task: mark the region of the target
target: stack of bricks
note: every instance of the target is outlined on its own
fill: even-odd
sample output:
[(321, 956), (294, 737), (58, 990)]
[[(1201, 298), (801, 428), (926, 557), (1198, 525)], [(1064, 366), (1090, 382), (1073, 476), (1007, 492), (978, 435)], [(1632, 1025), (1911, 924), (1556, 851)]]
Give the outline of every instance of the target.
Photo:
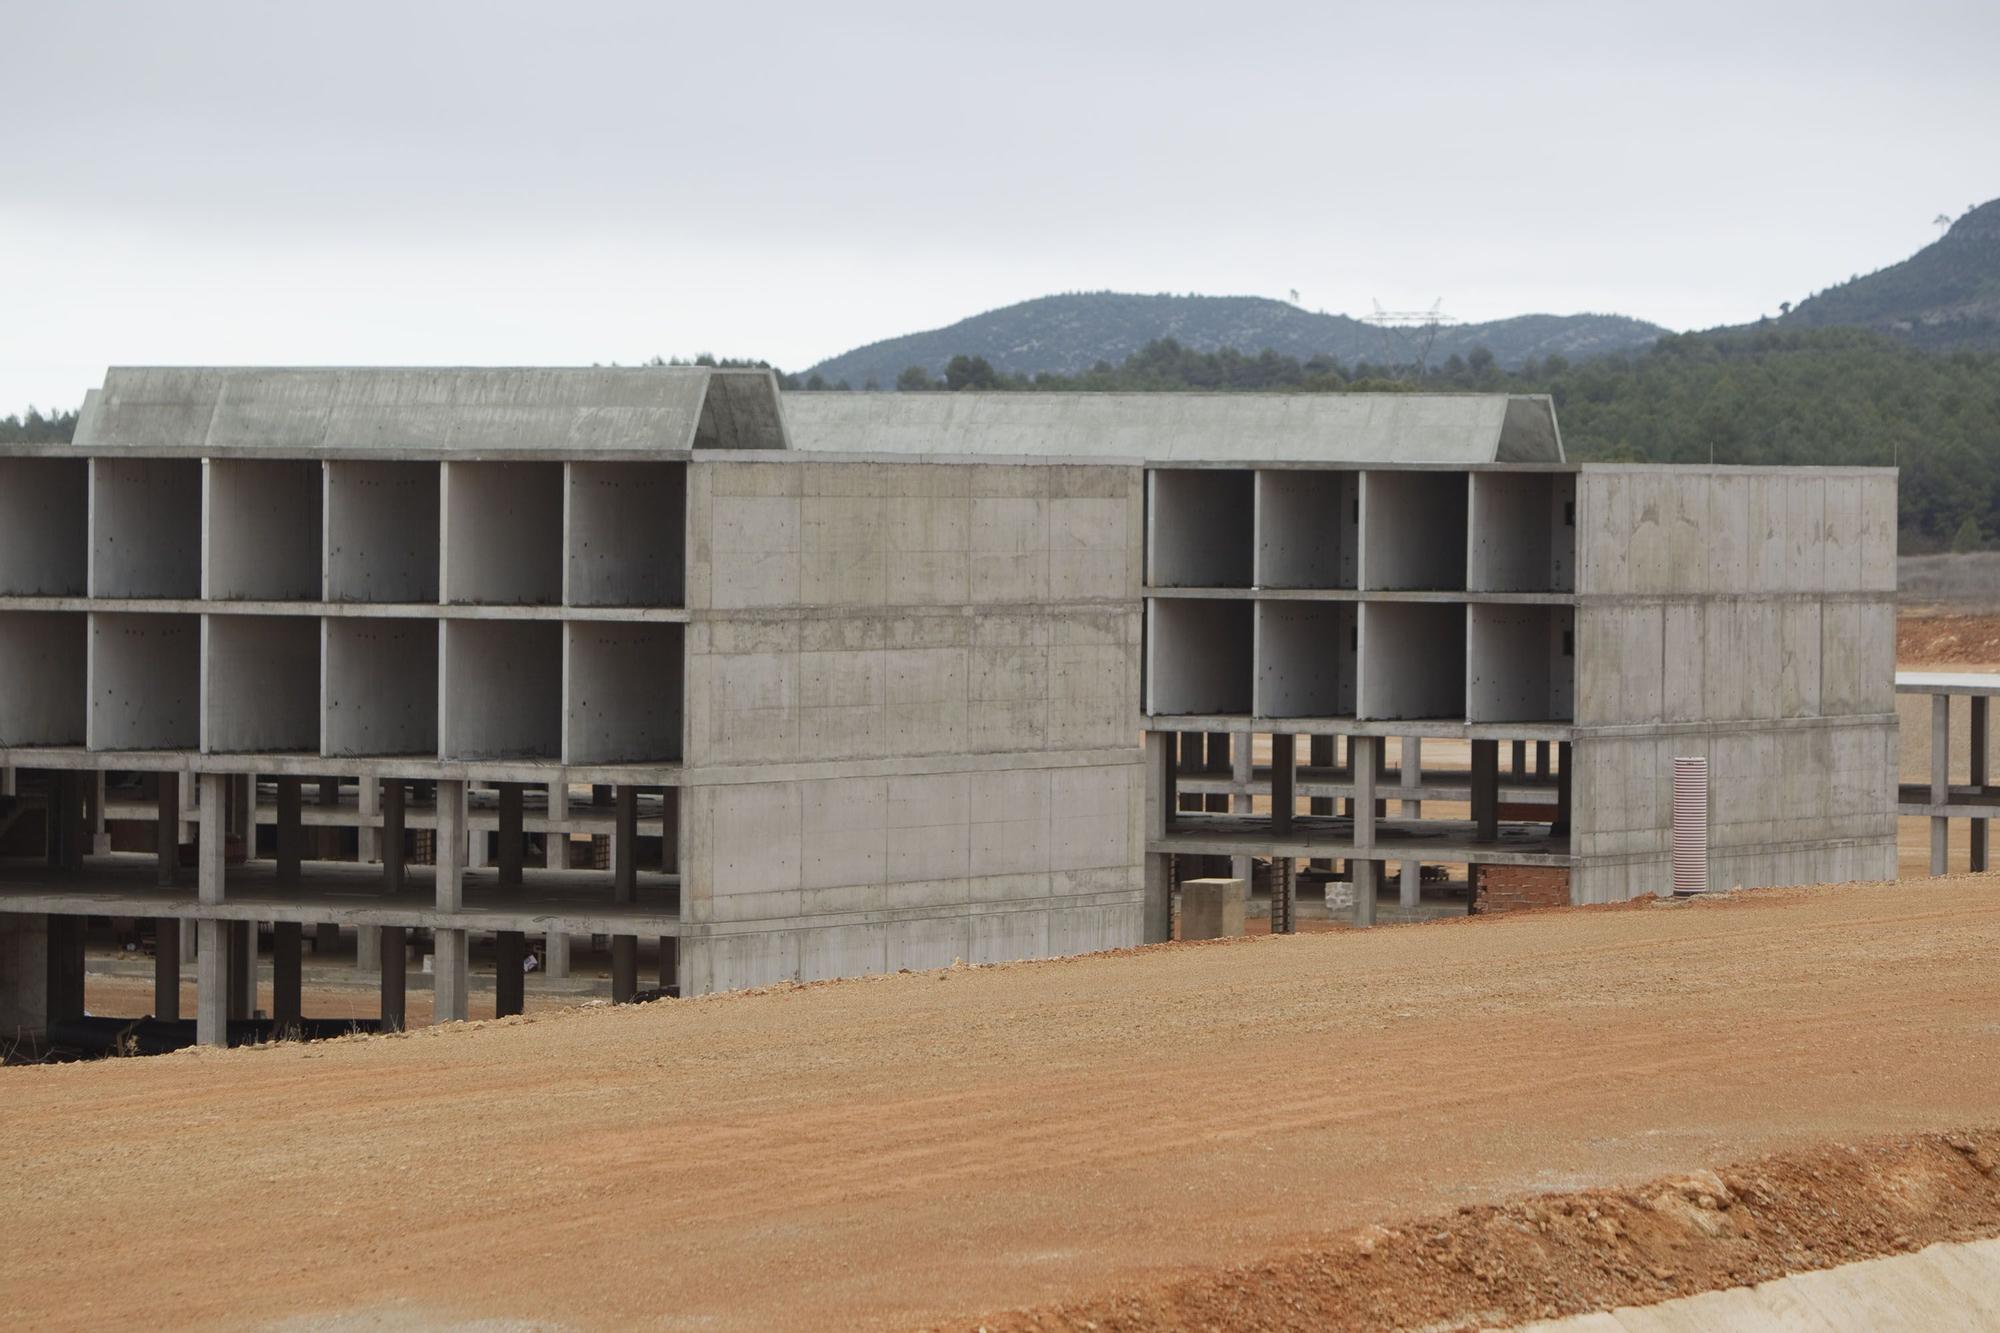
[(1483, 865), (1478, 867), (1471, 912), (1475, 914), (1491, 914), (1567, 906), (1570, 902), (1569, 869), (1561, 867)]

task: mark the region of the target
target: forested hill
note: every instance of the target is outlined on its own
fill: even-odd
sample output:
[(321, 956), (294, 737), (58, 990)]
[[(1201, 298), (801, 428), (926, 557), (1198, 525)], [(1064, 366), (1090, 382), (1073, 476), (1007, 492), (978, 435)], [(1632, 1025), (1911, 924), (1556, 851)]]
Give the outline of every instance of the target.
[(74, 410), (45, 415), (31, 407), (24, 414), (0, 416), (0, 443), (65, 443), (72, 439), (79, 413)]
[(1668, 335), (1643, 352), (1575, 362), (1552, 356), (1508, 372), (1484, 356), (1451, 357), (1420, 380), (1319, 359), (1199, 352), (1163, 340), (1120, 363), (1071, 376), (1009, 377), (974, 358), (956, 358), (936, 389), (1135, 391), (1210, 390), (1317, 392), (1380, 391), (1472, 391), (1552, 394), (1571, 459), (1735, 464), (1902, 466), (1900, 524), (1905, 552), (1993, 546), (2000, 537), (2000, 351), (1929, 354), (1890, 337), (1853, 329), (1791, 330), (1772, 322), (1744, 332)]
[(1970, 210), (1950, 226), (1946, 234), (1905, 261), (1814, 294), (1781, 317), (1780, 324), (1801, 327), (1857, 326), (1887, 333), (1927, 348), (2000, 347), (2000, 199)]
[[(1349, 316), (1310, 312), (1285, 302), (1257, 297), (1146, 295), (1098, 292), (1049, 296), (980, 314), (944, 328), (881, 341), (840, 355), (810, 369), (827, 383), (890, 389), (911, 366), (940, 377), (953, 355), (978, 356), (1006, 375), (1078, 374), (1103, 361), (1115, 366), (1150, 343), (1167, 338), (1201, 353), (1229, 348), (1272, 351), (1305, 360), (1321, 356), (1349, 364), (1415, 361), (1407, 342)], [(1438, 360), (1485, 346), (1501, 366), (1509, 368), (1554, 354), (1576, 359), (1645, 346), (1667, 330), (1623, 315), (1535, 315), (1439, 329), (1432, 355)]]

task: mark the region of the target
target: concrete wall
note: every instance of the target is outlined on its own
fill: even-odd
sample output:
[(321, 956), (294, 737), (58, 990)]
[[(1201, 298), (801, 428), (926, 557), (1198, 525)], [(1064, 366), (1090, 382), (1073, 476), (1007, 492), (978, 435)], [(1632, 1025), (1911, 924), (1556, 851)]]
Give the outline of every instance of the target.
[(556, 760), (561, 754), (563, 711), (562, 625), (547, 621), (449, 620), (442, 622), (443, 667), (439, 677), (440, 758), (451, 760), (530, 758)]
[(327, 755), (436, 755), (439, 751), (438, 624), (430, 620), (327, 617), (322, 624), (324, 662), (321, 704), (323, 749)]
[(1576, 563), (1575, 474), (1564, 473), (1477, 472), (1470, 476), (1468, 587), (1475, 591), (1514, 592), (1573, 591)]
[(1354, 602), (1262, 601), (1255, 605), (1255, 715), (1262, 717), (1353, 717), (1356, 709), (1356, 669), (1357, 611)]
[(202, 616), (203, 699), (201, 711), (201, 749), (209, 753), (320, 752), (320, 620), (313, 616)]
[(205, 558), (202, 572), (203, 596), (214, 599), (317, 600), (322, 586), (323, 465), (310, 459), (277, 461), (217, 459), (202, 463), (205, 495), (203, 513)]
[(1147, 660), (1145, 712), (1156, 715), (1222, 714), (1244, 716), (1254, 708), (1255, 688), (1254, 636), (1255, 624), (1254, 602), (1237, 599), (1198, 599), (1161, 597), (1148, 600), (1146, 622)]
[(0, 612), (0, 746), (47, 745), (81, 745), (85, 740), (87, 698), (87, 616), (81, 612)]
[(1307, 589), (1351, 589), (1357, 586), (1359, 543), (1359, 477), (1352, 471), (1300, 470), (1257, 472), (1255, 496), (1256, 558), (1255, 585), (1262, 588)]
[(88, 465), (84, 459), (36, 458), (0, 458), (0, 596), (81, 596), (86, 592), (88, 541), (86, 514), (88, 494)]
[(1574, 610), (1568, 606), (1474, 603), (1468, 607), (1466, 715), (1471, 722), (1569, 721), (1573, 712), (1574, 654), (1564, 649), (1573, 646)]
[(683, 752), (684, 632), (680, 624), (651, 624), (572, 622), (565, 627), (563, 760), (568, 763), (678, 762)]
[(452, 603), (521, 604), (560, 604), (565, 564), (563, 533), (563, 465), (552, 463), (449, 462), (443, 465), (443, 517), (440, 577), (444, 601)]
[[(1711, 776), (1711, 884), (1722, 887), (1894, 877), (1895, 483), (1886, 471), (1590, 467), (1579, 473), (1578, 648), (1573, 832), (1578, 901), (1602, 902), (1663, 890), (1668, 882), (1670, 761), (1681, 754), (1709, 757)], [(1628, 734), (1651, 724), (1654, 735)]]
[(117, 750), (198, 749), (200, 737), (200, 617), (191, 614), (93, 613), (89, 615), (90, 648), (88, 661), (89, 707), (86, 737), (91, 748)]
[(688, 470), (687, 744), (683, 793), (683, 965), (689, 990), (1076, 951), (1137, 942), (1140, 898), (1139, 655), (1143, 496), (1137, 467), (962, 463), (733, 463), (697, 460)]
[(1378, 720), (1398, 719), (1461, 718), (1465, 715), (1467, 658), (1466, 609), (1463, 604), (1379, 602), (1360, 605), (1360, 658), (1358, 674), (1358, 716)]
[(201, 587), (201, 463), (191, 459), (94, 459), (90, 462), (90, 593), (102, 597), (197, 598)]
[(389, 603), (436, 603), (439, 599), (440, 468), (436, 463), (400, 462), (366, 462), (335, 460), (325, 465), (326, 600)]
[(1359, 576), (1361, 588), (1384, 590), (1450, 590), (1466, 588), (1467, 474), (1458, 472), (1408, 472), (1372, 471), (1362, 473)]
[(677, 607), (685, 605), (686, 467), (679, 463), (608, 463), (580, 462), (567, 466), (565, 522), (566, 570), (563, 599), (568, 605)]
[(1253, 585), (1256, 548), (1254, 474), (1246, 471), (1156, 469), (1147, 474), (1150, 491), (1147, 543), (1147, 582), (1154, 587), (1248, 588)]
[(702, 926), (682, 954), (694, 992), (761, 984), (784, 978), (810, 979), (1080, 952), (1131, 944), (1139, 931), (1141, 770), (1133, 764), (1041, 768), (1025, 765), (997, 769), (691, 787), (685, 791), (685, 873), (689, 886), (700, 885)]

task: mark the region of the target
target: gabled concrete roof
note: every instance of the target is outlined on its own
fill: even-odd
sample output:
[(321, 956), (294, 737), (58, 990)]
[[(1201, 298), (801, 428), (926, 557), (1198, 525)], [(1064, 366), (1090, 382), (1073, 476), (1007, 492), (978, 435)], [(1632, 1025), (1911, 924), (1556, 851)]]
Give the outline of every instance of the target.
[(617, 369), (267, 368), (113, 368), (101, 389), (87, 396), (74, 441), (82, 449), (177, 449), (221, 453), (258, 449), (287, 453), (320, 449), (486, 453), (518, 451), (785, 447), (774, 378), (767, 372), (672, 367)]
[(897, 393), (791, 392), (782, 396), (793, 449), (847, 453), (1018, 455), (1201, 462), (1332, 462), (1467, 465), (1498, 462), (1562, 463), (1564, 457), (1551, 401), (1543, 396), (1396, 394), (921, 392)]

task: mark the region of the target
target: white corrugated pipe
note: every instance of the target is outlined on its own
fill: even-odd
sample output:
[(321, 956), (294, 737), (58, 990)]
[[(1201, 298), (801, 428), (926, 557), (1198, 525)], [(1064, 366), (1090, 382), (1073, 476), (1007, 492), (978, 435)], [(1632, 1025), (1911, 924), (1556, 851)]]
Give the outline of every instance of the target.
[(1703, 893), (1709, 888), (1709, 784), (1708, 761), (1705, 757), (1676, 757), (1672, 762), (1672, 829), (1671, 856), (1673, 889), (1676, 894)]

